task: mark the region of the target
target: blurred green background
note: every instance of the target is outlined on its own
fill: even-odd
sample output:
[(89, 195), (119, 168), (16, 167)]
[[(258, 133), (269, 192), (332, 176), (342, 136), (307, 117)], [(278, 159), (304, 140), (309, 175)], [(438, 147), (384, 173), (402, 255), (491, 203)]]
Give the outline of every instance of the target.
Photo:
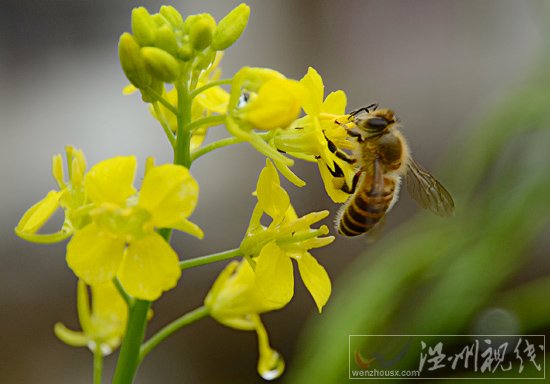
[[(550, 327), (550, 264), (549, 257), (550, 166), (550, 10), (545, 0), (421, 1), (250, 1), (252, 17), (243, 37), (227, 54), (221, 67), (228, 76), (244, 65), (269, 66), (298, 79), (312, 66), (323, 76), (327, 92), (342, 88), (348, 95), (350, 109), (376, 102), (397, 110), (416, 159), (433, 173), (454, 195), (458, 212), (452, 219), (440, 219), (420, 210), (404, 191), (386, 226), (378, 242), (342, 238), (314, 254), (333, 277), (333, 296), (321, 316), (300, 282), (294, 300), (285, 310), (264, 316), (273, 347), (284, 353), (288, 370), (279, 383), (347, 383), (348, 334), (548, 334)], [(121, 90), (127, 83), (118, 65), (116, 47), (119, 35), (130, 28), (130, 10), (141, 4), (156, 12), (162, 1), (133, 2), (42, 0), (0, 2), (0, 165), (1, 237), (0, 274), (0, 383), (90, 383), (91, 355), (86, 349), (72, 349), (58, 341), (51, 331), (56, 320), (77, 328), (75, 301), (76, 280), (64, 263), (64, 245), (38, 246), (15, 238), (12, 229), (23, 212), (55, 185), (50, 175), (50, 158), (68, 143), (83, 148), (91, 164), (117, 154), (138, 154), (142, 165), (147, 155), (154, 155), (161, 163), (172, 158), (164, 136), (137, 97), (122, 97)], [(250, 195), (263, 162), (260, 156), (243, 144), (201, 159), (192, 170), (201, 185), (200, 204), (192, 217), (207, 233), (205, 242), (175, 235), (175, 246), (183, 259), (236, 247), (244, 233), (255, 201)], [(179, 332), (147, 358), (139, 372), (137, 383), (261, 383), (255, 371), (257, 356), (255, 334), (234, 331), (207, 320)], [(223, 264), (186, 272), (177, 288), (157, 301), (150, 331), (156, 330), (177, 316), (199, 305)], [(305, 189), (287, 188), (298, 213), (337, 208), (325, 195), (315, 166), (297, 163), (296, 172), (309, 183)], [(209, 12), (219, 19), (238, 1), (168, 1), (184, 14)], [(209, 141), (225, 136), (223, 127), (213, 129)], [(112, 375), (114, 356), (106, 361), (106, 378)]]

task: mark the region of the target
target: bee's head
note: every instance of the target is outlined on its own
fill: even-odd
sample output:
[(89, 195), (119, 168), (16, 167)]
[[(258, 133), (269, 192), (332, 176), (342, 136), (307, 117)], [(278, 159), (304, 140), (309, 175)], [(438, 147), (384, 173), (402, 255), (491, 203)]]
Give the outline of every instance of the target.
[(397, 118), (392, 110), (385, 108), (370, 111), (366, 111), (353, 116), (354, 122), (359, 128), (364, 130), (371, 134), (375, 134), (380, 133), (387, 129), (388, 127), (397, 122)]

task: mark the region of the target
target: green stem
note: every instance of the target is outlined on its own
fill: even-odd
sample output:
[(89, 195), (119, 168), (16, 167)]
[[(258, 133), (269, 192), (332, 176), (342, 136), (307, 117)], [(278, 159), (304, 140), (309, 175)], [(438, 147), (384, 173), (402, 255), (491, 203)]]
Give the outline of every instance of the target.
[(219, 80), (211, 82), (203, 86), (196, 89), (190, 93), (190, 99), (194, 98), (199, 94), (210, 88), (221, 85), (227, 84), (231, 84), (233, 80), (231, 79), (221, 79), (223, 80)]
[(231, 250), (225, 251), (210, 255), (204, 256), (182, 261), (180, 263), (180, 268), (183, 270), (212, 263), (225, 260), (239, 256), (243, 256), (243, 254), (239, 247)]
[(133, 305), (134, 301), (134, 300), (125, 290), (116, 276), (113, 280), (113, 282), (117, 290), (128, 306), (129, 308)]
[(190, 125), (186, 128), (188, 129), (192, 132), (196, 129), (203, 126), (209, 127), (223, 124), (225, 121), (225, 115), (213, 115), (215, 116), (210, 116), (196, 120), (189, 124)]
[[(200, 157), (216, 149), (240, 143), (246, 141), (242, 138), (232, 136), (227, 138), (222, 139), (199, 148), (191, 153), (191, 158), (193, 162)], [(261, 134), (261, 133), (257, 135), (267, 140), (267, 134)]]
[(207, 316), (208, 314), (208, 309), (204, 306), (202, 306), (184, 315), (170, 323), (164, 327), (147, 341), (143, 345), (141, 348), (139, 357), (140, 361), (153, 349), (160, 343), (165, 339), (175, 332), (183, 327), (192, 323)]
[(164, 131), (167, 138), (172, 146), (173, 148), (176, 144), (176, 140), (175, 136), (168, 125), (162, 113), (158, 104), (158, 102), (154, 102), (153, 104), (152, 102), (153, 108)]
[(131, 384), (136, 374), (139, 363), (139, 349), (144, 337), (147, 317), (151, 302), (142, 300), (136, 299), (133, 305), (130, 309), (126, 332), (119, 356), (113, 380), (113, 384)]
[(93, 384), (101, 384), (102, 380), (103, 362), (103, 355), (101, 351), (101, 347), (99, 343), (97, 343), (94, 350), (93, 371)]
[(190, 150), (191, 132), (188, 128), (191, 121), (191, 103), (188, 90), (181, 82), (176, 83), (176, 88), (178, 99), (177, 126), (176, 145), (174, 155), (174, 164), (186, 166), (186, 168), (190, 168), (191, 163)]
[(154, 95), (156, 97), (156, 101), (160, 102), (162, 105), (175, 115), (177, 115), (177, 111), (176, 109), (172, 104), (162, 97), (162, 95), (157, 92), (153, 88), (149, 87), (148, 86), (147, 91)]
[(191, 153), (191, 158), (193, 162), (200, 157), (210, 152), (219, 148), (236, 144), (243, 142), (244, 140), (240, 138), (234, 137), (228, 137), (209, 144), (199, 148)]
[[(147, 315), (151, 305), (151, 302), (138, 299), (132, 299), (129, 308), (129, 313), (124, 340), (120, 352), (113, 380), (113, 384), (131, 384), (136, 373), (140, 362), (139, 354), (140, 348), (144, 338), (147, 321)], [(158, 231), (161, 236), (169, 243), (171, 234), (171, 229), (163, 228)], [(115, 286), (120, 283), (115, 279)], [(124, 289), (121, 285), (120, 288), (125, 293)]]

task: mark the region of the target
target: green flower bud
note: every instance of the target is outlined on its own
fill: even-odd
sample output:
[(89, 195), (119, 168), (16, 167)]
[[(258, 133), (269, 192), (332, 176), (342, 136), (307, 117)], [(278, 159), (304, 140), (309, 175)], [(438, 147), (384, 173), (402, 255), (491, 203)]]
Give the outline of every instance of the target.
[(162, 49), (168, 52), (173, 55), (177, 54), (178, 47), (175, 35), (173, 31), (170, 26), (164, 25), (158, 29), (155, 40), (154, 46)]
[(146, 68), (144, 59), (140, 51), (141, 48), (132, 35), (126, 32), (121, 35), (118, 47), (119, 55), (121, 66), (128, 80), (137, 88), (145, 88), (150, 85), (152, 78)]
[(142, 95), (142, 100), (145, 102), (150, 103), (154, 102), (158, 100), (158, 96), (163, 94), (164, 90), (164, 84), (161, 80), (155, 79), (153, 79), (152, 83), (149, 88), (153, 90), (155, 92), (151, 92), (148, 90), (140, 90)]
[(151, 17), (154, 21), (157, 27), (158, 28), (163, 26), (167, 26), (171, 27), (169, 22), (160, 14), (156, 13), (157, 14), (153, 14)]
[(219, 22), (213, 38), (212, 48), (219, 51), (224, 50), (236, 42), (246, 27), (250, 13), (250, 9), (248, 5), (242, 3), (235, 8)]
[(143, 7), (133, 8), (131, 19), (132, 31), (134, 35), (136, 40), (141, 46), (145, 46), (150, 45), (155, 41), (155, 37), (157, 29), (157, 24), (147, 10)]
[(160, 7), (160, 14), (166, 18), (170, 23), (173, 27), (178, 29), (183, 28), (183, 20), (182, 16), (175, 8), (171, 6), (166, 6), (164, 5)]
[(186, 61), (190, 60), (193, 56), (193, 49), (191, 45), (192, 44), (186, 43), (183, 45), (178, 49), (177, 56), (180, 60), (185, 61)]
[(189, 26), (189, 35), (190, 41), (193, 47), (198, 51), (202, 51), (211, 44), (216, 25), (215, 21), (211, 15), (207, 14), (202, 14), (197, 16)]
[(168, 83), (172, 82), (177, 79), (180, 73), (180, 66), (178, 61), (169, 53), (159, 48), (153, 47), (141, 47), (141, 53), (144, 59), (146, 67), (153, 76), (158, 79)]

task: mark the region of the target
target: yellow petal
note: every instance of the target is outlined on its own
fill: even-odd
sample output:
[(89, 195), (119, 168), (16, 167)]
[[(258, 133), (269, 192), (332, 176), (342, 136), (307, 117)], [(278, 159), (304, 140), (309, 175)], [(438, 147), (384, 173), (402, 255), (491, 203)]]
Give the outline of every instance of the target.
[(325, 100), (323, 104), (322, 110), (323, 112), (337, 115), (341, 115), (345, 114), (345, 110), (347, 103), (347, 99), (346, 95), (343, 91), (339, 90), (329, 94)]
[(229, 93), (220, 87), (213, 87), (208, 89), (196, 96), (195, 100), (205, 109), (209, 111), (221, 114), (225, 114), (227, 111), (227, 107), (229, 100)]
[(105, 160), (93, 166), (86, 175), (85, 180), (85, 186), (89, 199), (96, 203), (108, 202), (122, 205), (126, 199), (135, 193), (133, 182), (137, 166), (137, 162), (135, 156), (128, 156), (126, 157), (117, 157)]
[(191, 137), (190, 147), (191, 151), (192, 151), (200, 147), (202, 144), (208, 131), (208, 127), (201, 127), (196, 130), (193, 133)]
[(198, 184), (185, 167), (178, 165), (166, 164), (150, 169), (144, 179), (139, 196), (139, 200), (138, 205), (147, 210), (152, 215), (155, 226), (160, 227), (172, 227), (184, 221), (193, 211), (197, 203), (199, 190)]
[(122, 93), (124, 95), (129, 95), (134, 93), (138, 90), (137, 89), (133, 84), (128, 84), (123, 88)]
[(244, 317), (251, 314), (261, 313), (279, 308), (283, 305), (266, 300), (265, 296), (260, 293), (256, 286), (256, 275), (254, 271), (247, 260), (243, 259), (240, 263), (236, 262), (230, 263), (219, 276), (209, 293), (205, 301), (210, 311), (211, 316), (223, 324), (239, 329), (244, 329), (248, 330), (253, 329), (249, 321), (245, 321)]
[(89, 294), (88, 288), (86, 284), (83, 280), (79, 279), (77, 286), (77, 308), (78, 318), (82, 329), (85, 334), (90, 335), (91, 327), (91, 312)]
[(171, 228), (184, 232), (188, 233), (200, 239), (204, 238), (204, 234), (201, 228), (196, 224), (192, 222), (187, 219), (184, 219), (179, 222), (175, 224), (170, 226)]
[(275, 241), (272, 241), (264, 246), (256, 259), (256, 284), (261, 294), (269, 301), (282, 306), (288, 303), (292, 298), (294, 291), (293, 267), (290, 258), (276, 245)]
[(215, 313), (217, 304), (220, 303), (219, 296), (223, 291), (227, 282), (230, 277), (234, 272), (239, 265), (237, 261), (230, 262), (218, 276), (207, 295), (205, 299), (205, 304), (209, 309), (211, 314)]
[(228, 108), (231, 110), (237, 106), (241, 97), (243, 90), (251, 92), (258, 92), (261, 86), (267, 82), (274, 79), (285, 79), (285, 76), (274, 70), (267, 68), (243, 67), (233, 76), (233, 80), (231, 86), (230, 100)]
[(119, 239), (105, 236), (100, 233), (97, 225), (93, 223), (76, 232), (67, 246), (67, 253), (66, 257), (68, 265), (78, 277), (85, 281), (88, 285), (93, 285), (110, 281), (115, 276), (120, 264), (125, 246), (124, 241)]
[(313, 298), (318, 308), (319, 312), (322, 312), (322, 309), (330, 297), (331, 291), (331, 281), (326, 271), (310, 253), (304, 252), (301, 258), (298, 259), (298, 267), (303, 281)]
[(78, 347), (86, 346), (90, 341), (88, 337), (82, 332), (75, 331), (67, 328), (64, 324), (57, 322), (54, 327), (54, 332), (57, 337), (66, 344), (71, 346)]
[[(162, 104), (158, 105), (161, 116), (158, 116), (153, 107), (151, 105), (150, 111), (153, 116), (159, 121), (164, 121), (173, 132), (177, 132), (177, 119), (176, 115)], [(163, 93), (163, 98), (170, 104), (176, 108), (177, 104), (177, 92), (175, 88), (171, 90)], [(198, 114), (199, 116), (202, 112), (194, 106), (198, 105), (193, 102), (193, 111), (198, 110)], [(193, 114), (193, 119), (198, 119), (197, 115)]]
[(44, 198), (27, 210), (19, 222), (16, 228), (16, 232), (32, 234), (36, 233), (47, 221), (55, 212), (59, 206), (59, 200), (62, 192), (51, 190)]
[(109, 281), (103, 284), (99, 284), (92, 287), (93, 307), (93, 312), (94, 316), (98, 316), (106, 320), (112, 321), (115, 319), (124, 324), (127, 317), (127, 306), (117, 289), (112, 281)]
[(266, 82), (260, 89), (259, 92), (243, 109), (244, 115), (244, 119), (249, 122), (257, 129), (269, 130), (277, 128), (286, 128), (297, 118), (300, 112), (301, 105), (301, 101), (306, 98), (306, 92), (301, 84), (294, 80), (282, 79), (277, 79)]
[(128, 307), (111, 280), (103, 284), (96, 285), (91, 288), (93, 304), (91, 337), (97, 342), (101, 344), (103, 350), (109, 352), (119, 346), (125, 333), (128, 313)]
[(307, 74), (299, 82), (305, 86), (309, 93), (309, 94), (303, 102), (303, 108), (305, 112), (309, 115), (318, 116), (321, 111), (321, 107), (323, 102), (324, 88), (323, 82), (321, 77), (316, 70), (309, 66)]
[(156, 233), (150, 235), (130, 244), (125, 253), (118, 273), (118, 277), (125, 290), (132, 296), (140, 299), (152, 301), (157, 299), (163, 291), (169, 290), (175, 286), (181, 274), (178, 257), (172, 248), (161, 236)]
[(271, 161), (266, 160), (266, 166), (261, 172), (258, 180), (256, 192), (258, 197), (258, 201), (264, 212), (265, 212), (276, 221), (279, 221), (289, 207), (290, 201), (288, 194), (280, 185), (279, 177), (277, 172)]

